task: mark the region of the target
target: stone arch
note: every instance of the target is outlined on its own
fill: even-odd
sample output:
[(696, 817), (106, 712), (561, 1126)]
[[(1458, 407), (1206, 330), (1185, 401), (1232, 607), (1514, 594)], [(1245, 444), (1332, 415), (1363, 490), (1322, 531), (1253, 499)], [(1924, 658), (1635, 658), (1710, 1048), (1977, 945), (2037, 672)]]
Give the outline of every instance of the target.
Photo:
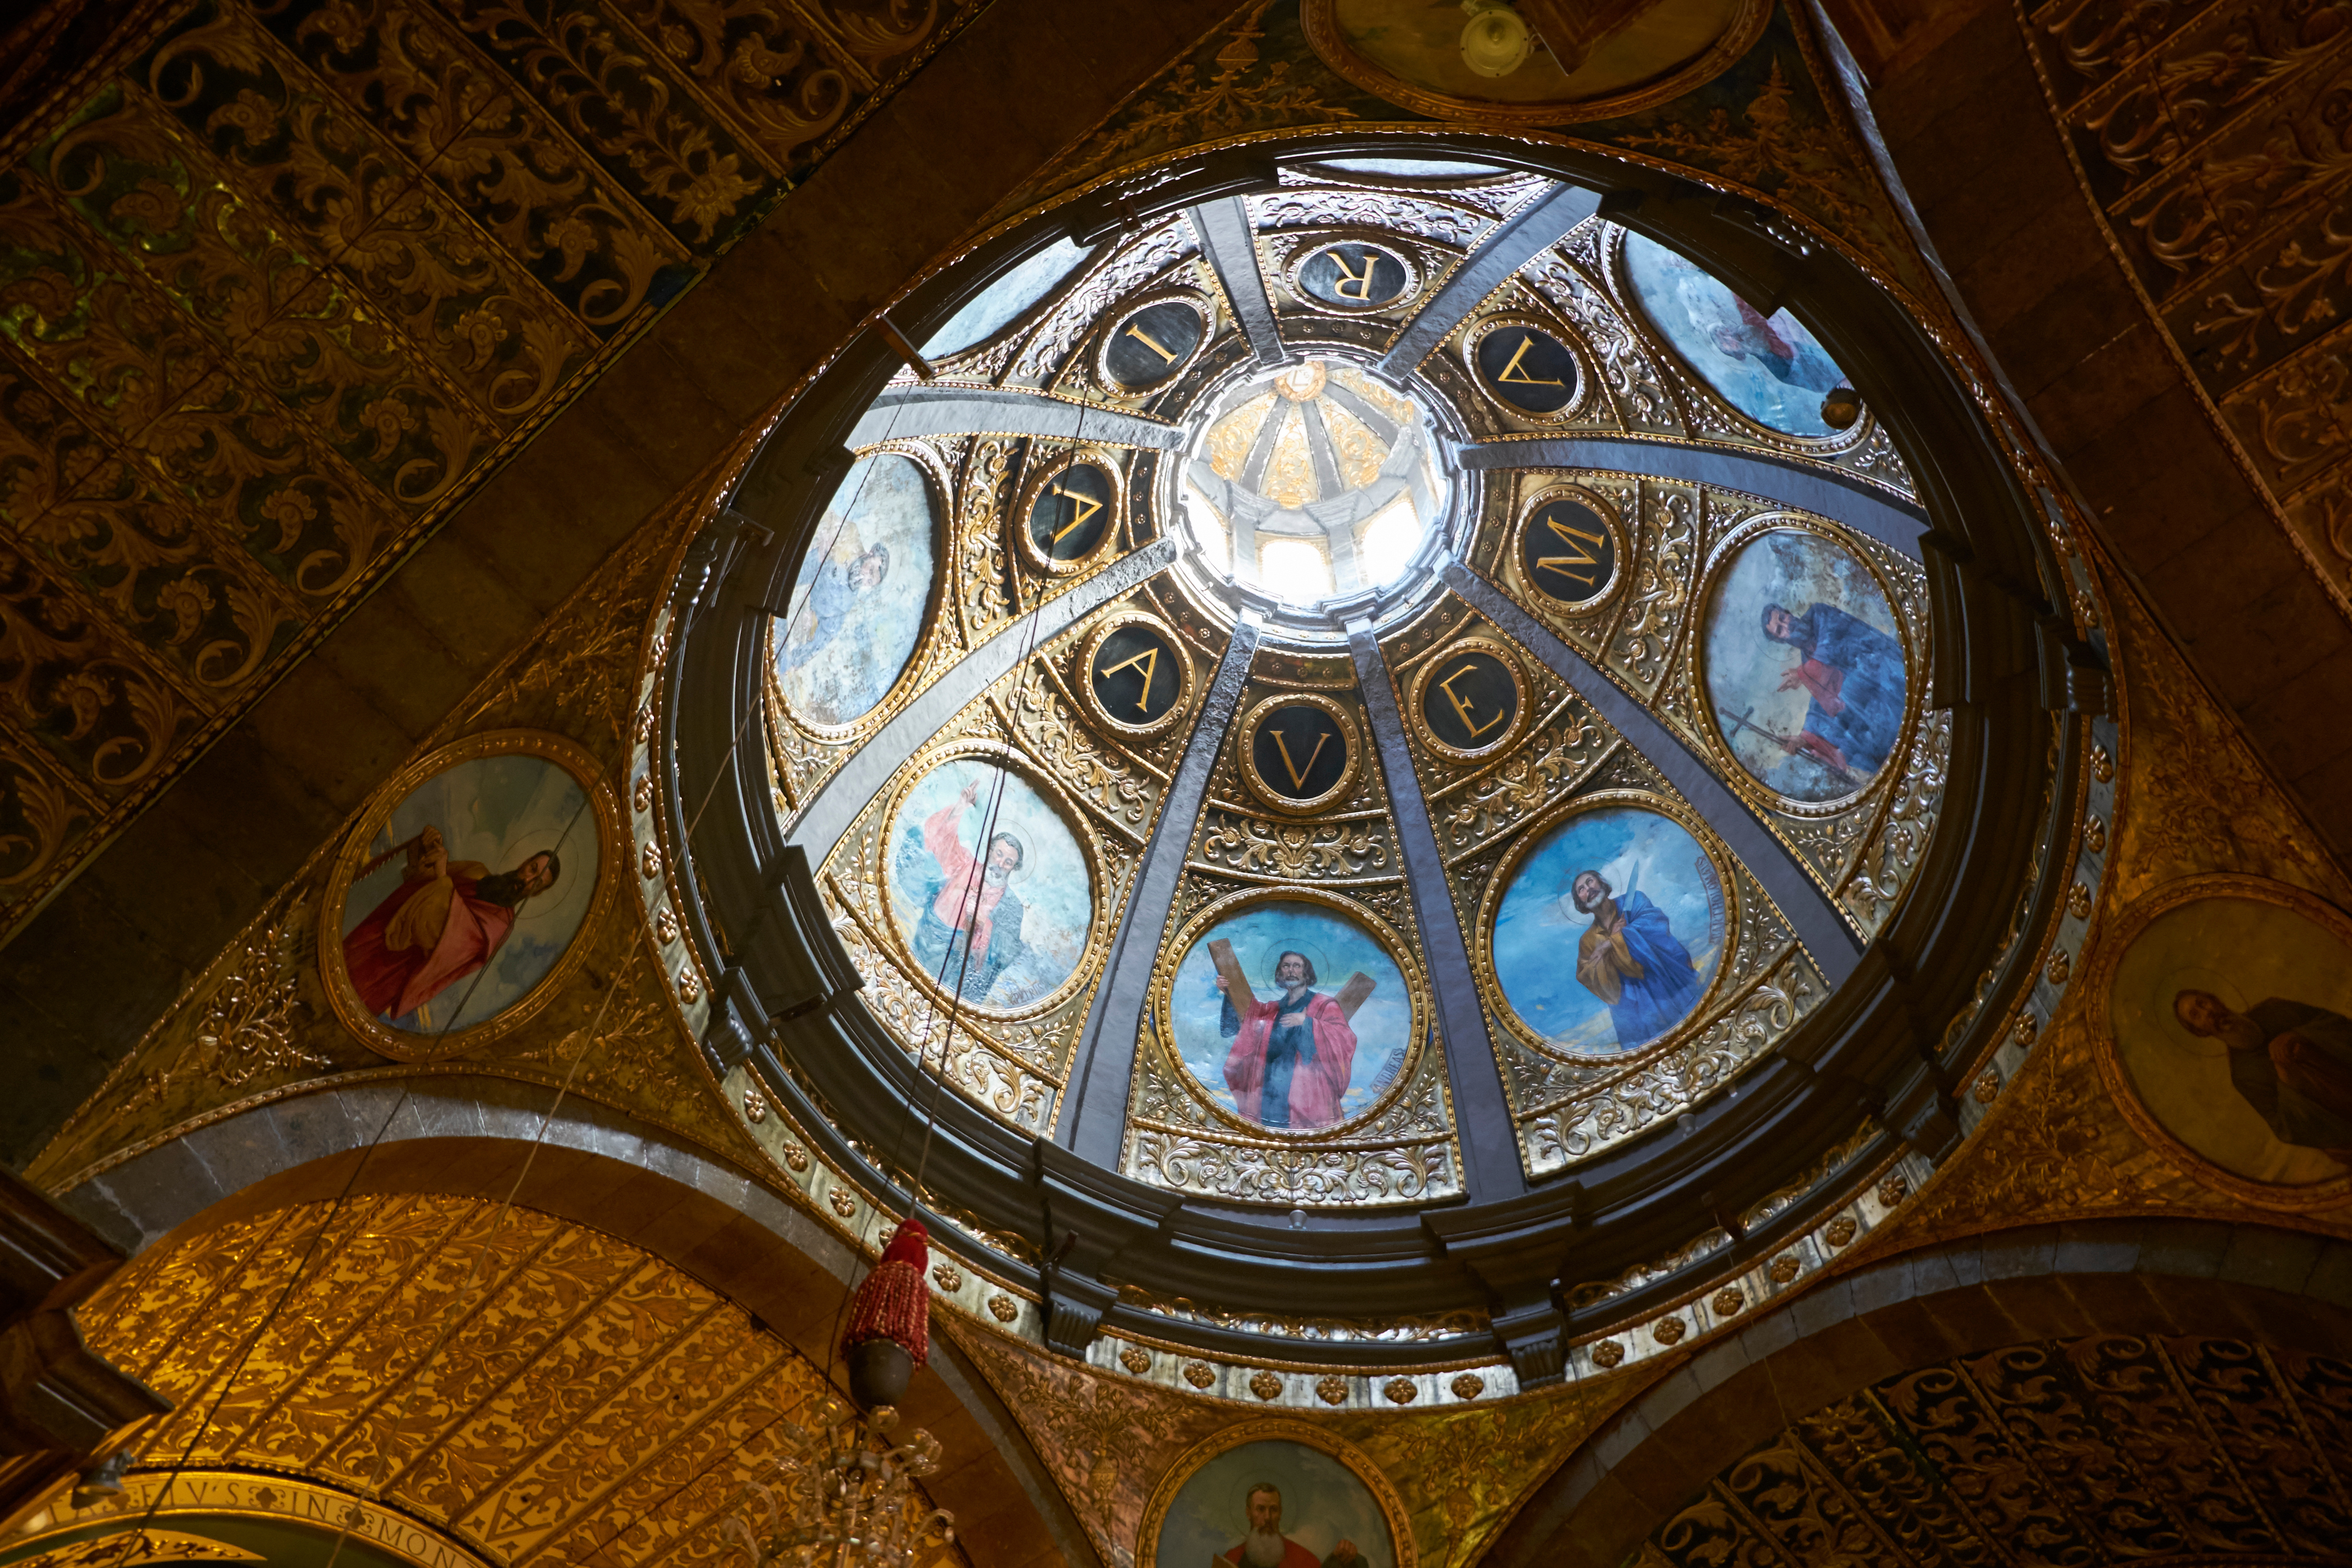
[[(822, 1367), (855, 1254), (839, 1238), (721, 1156), (657, 1126), (544, 1086), (466, 1074), (344, 1085), (251, 1107), (152, 1146), (58, 1195), (59, 1203), (131, 1255), (198, 1240), (210, 1231), (268, 1211), (351, 1197), (409, 1194), (502, 1200), (593, 1229), (654, 1255), (748, 1312), (764, 1328)], [(928, 1377), (919, 1375), (901, 1413), (939, 1437), (956, 1464), (930, 1487), (935, 1500), (955, 1512), (967, 1547), (996, 1563), (1063, 1562), (1094, 1568), (1098, 1557), (1016, 1422), (952, 1343), (934, 1335)]]
[(2261, 1226), (2191, 1220), (2110, 1220), (1998, 1232), (1871, 1263), (1831, 1280), (1701, 1349), (1601, 1425), (1527, 1501), (1483, 1560), (1488, 1568), (1618, 1568), (1719, 1472), (1802, 1418), (1906, 1372), (2023, 1343), (2093, 1336), (2199, 1335), (2342, 1356), (2352, 1344), (2352, 1243)]

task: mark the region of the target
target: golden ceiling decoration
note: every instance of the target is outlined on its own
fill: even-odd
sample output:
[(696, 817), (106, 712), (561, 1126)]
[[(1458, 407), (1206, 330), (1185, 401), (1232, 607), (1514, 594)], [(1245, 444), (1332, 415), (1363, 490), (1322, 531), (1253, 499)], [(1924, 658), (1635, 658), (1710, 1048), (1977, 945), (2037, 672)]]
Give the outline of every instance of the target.
[(2022, 1344), (1905, 1373), (1803, 1418), (1709, 1479), (1698, 1500), (1655, 1529), (1634, 1560), (1640, 1568), (1839, 1568), (1861, 1562), (1912, 1568), (2075, 1568), (2170, 1557), (2336, 1560), (2352, 1518), (2352, 1381), (2343, 1362), (2219, 1339), (2101, 1336)]
[(79, 105), (53, 104), (0, 145), (0, 924), (15, 924), (300, 657), (495, 465), (591, 380), (661, 308), (961, 21), (966, 4), (873, 9), (845, 0), (742, 10), (708, 0), (620, 0), (257, 7), (239, 0), (184, 5)]
[[(151, 1462), (278, 1469), (373, 1497), (434, 1524), (500, 1565), (626, 1561), (634, 1567), (717, 1563), (730, 1552), (716, 1521), (779, 1454), (782, 1421), (810, 1419), (825, 1387), (818, 1369), (729, 1301), (645, 1251), (542, 1213), (465, 1198), (402, 1195), (281, 1209), (227, 1224), (177, 1249), (154, 1249), (127, 1267), (80, 1315), (91, 1346), (175, 1402), (175, 1411), (139, 1441)], [(929, 1561), (963, 1563), (960, 1548)]]

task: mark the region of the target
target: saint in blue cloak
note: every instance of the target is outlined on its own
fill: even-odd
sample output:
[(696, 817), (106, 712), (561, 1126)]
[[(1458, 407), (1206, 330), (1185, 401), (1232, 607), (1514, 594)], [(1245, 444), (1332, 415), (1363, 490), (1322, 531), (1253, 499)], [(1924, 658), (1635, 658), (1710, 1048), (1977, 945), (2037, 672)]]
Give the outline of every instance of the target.
[(1620, 1049), (1632, 1050), (1654, 1040), (1681, 1021), (1699, 1001), (1704, 987), (1689, 950), (1672, 931), (1665, 913), (1637, 889), (1615, 896), (1610, 883), (1595, 870), (1580, 871), (1570, 884), (1574, 907), (1592, 922), (1578, 941), (1577, 978), (1610, 1009)]
[(1832, 605), (1817, 602), (1797, 616), (1778, 604), (1768, 605), (1762, 617), (1765, 635), (1799, 650), (1800, 662), (1781, 675), (1780, 690), (1806, 689), (1810, 700), (1801, 734), (1782, 743), (1792, 751), (1803, 751), (1857, 785), (1866, 781), (1885, 765), (1899, 738), (1906, 701), (1906, 664), (1897, 640)]

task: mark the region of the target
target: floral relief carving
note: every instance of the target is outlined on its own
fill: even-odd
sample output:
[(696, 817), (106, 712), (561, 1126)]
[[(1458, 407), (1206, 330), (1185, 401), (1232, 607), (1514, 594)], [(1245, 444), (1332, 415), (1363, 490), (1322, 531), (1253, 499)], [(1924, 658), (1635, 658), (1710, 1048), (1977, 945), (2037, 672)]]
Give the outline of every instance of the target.
[(1358, 821), (1331, 824), (1292, 824), (1215, 813), (1209, 820), (1214, 825), (1202, 837), (1202, 858), (1235, 869), (1290, 881), (1363, 875), (1390, 866), (1390, 846), (1378, 823)]

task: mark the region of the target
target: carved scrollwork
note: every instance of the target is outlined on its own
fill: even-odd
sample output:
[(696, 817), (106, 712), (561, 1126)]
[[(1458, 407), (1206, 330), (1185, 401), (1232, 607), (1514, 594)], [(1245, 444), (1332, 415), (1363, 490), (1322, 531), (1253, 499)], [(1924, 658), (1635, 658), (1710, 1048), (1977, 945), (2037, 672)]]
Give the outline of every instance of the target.
[(1461, 858), (1511, 830), (1559, 794), (1576, 786), (1594, 769), (1619, 741), (1613, 731), (1580, 703), (1570, 701), (1538, 729), (1508, 758), (1444, 800), (1434, 815), (1451, 858)]
[(1382, 823), (1359, 821), (1328, 824), (1274, 822), (1265, 820), (1241, 818), (1220, 812), (1213, 814), (1212, 826), (1201, 841), (1203, 859), (1234, 869), (1292, 881), (1362, 875), (1386, 869), (1391, 862), (1387, 833)]

